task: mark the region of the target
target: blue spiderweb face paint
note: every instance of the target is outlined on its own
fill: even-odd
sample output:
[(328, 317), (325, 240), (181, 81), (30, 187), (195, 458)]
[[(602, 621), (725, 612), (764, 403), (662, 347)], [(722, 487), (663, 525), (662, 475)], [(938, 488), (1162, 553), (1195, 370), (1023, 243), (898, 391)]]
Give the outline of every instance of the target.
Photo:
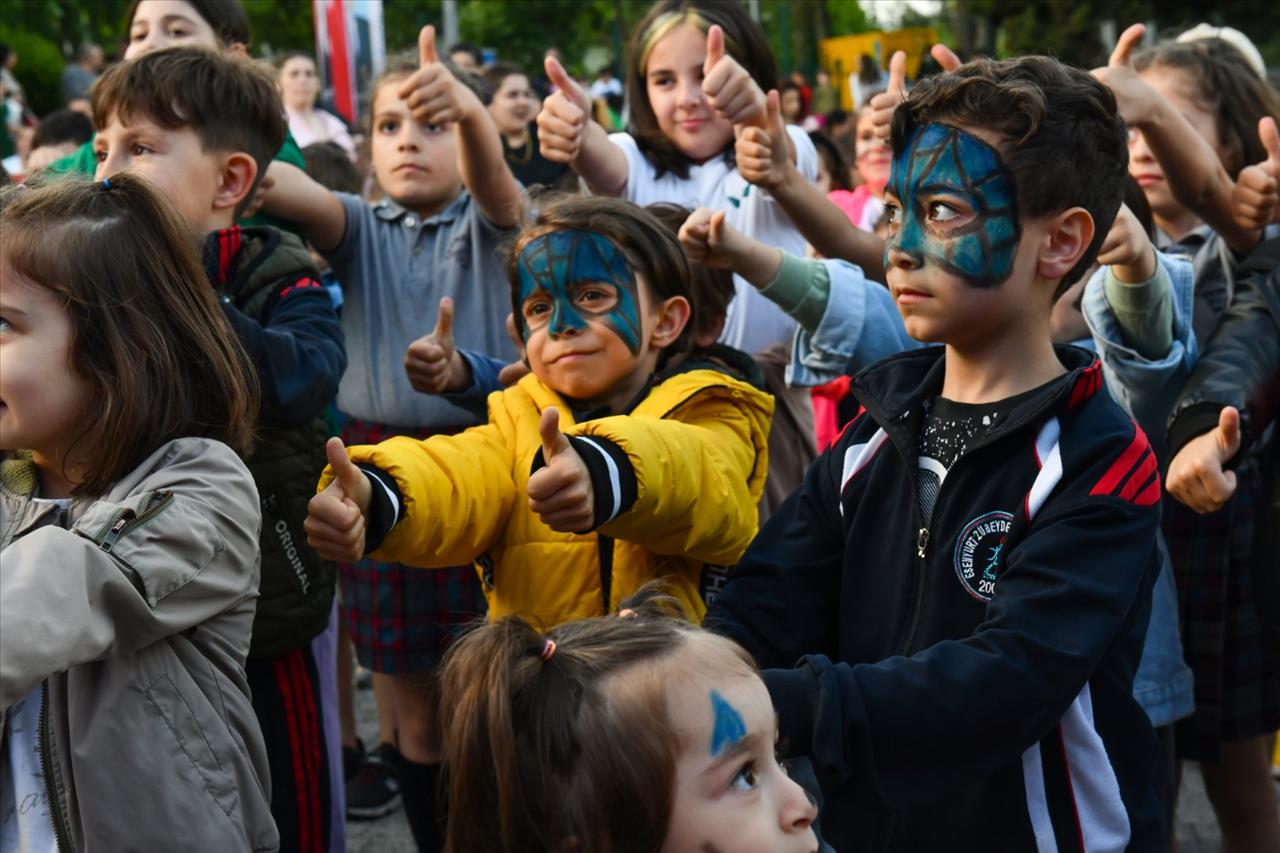
[[(885, 242), (885, 265), (889, 267), (889, 251), (894, 248), (923, 262), (933, 263), (976, 287), (993, 287), (1007, 280), (1012, 270), (1021, 233), (1018, 214), (1015, 180), (993, 148), (979, 138), (949, 125), (934, 123), (915, 130), (893, 162), (889, 188), (902, 207), (896, 212), (898, 228)], [(943, 217), (957, 212), (946, 204), (948, 197), (962, 200), (974, 212), (971, 220), (951, 228)]]
[[(598, 319), (618, 335), (634, 355), (640, 352), (640, 320), (637, 282), (623, 254), (607, 239), (596, 233), (580, 231), (556, 231), (530, 241), (521, 252), (518, 262), (519, 293), (522, 309), (519, 319), (522, 337), (527, 343), (531, 330), (545, 327), (550, 336), (560, 336), (571, 330), (584, 330), (589, 319)], [(613, 298), (601, 298), (601, 290), (610, 290)], [(545, 300), (531, 304), (530, 299), (540, 294)]]
[(743, 720), (738, 710), (716, 690), (711, 690), (710, 695), (714, 718), (710, 753), (713, 757), (717, 757), (734, 746), (746, 736), (747, 731)]

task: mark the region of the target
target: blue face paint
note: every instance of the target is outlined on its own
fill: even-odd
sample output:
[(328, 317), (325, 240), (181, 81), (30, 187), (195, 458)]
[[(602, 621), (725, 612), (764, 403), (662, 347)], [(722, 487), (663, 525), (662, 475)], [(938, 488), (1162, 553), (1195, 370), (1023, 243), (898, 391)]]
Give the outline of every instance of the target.
[(714, 719), (710, 752), (713, 757), (717, 757), (734, 746), (746, 736), (747, 730), (740, 713), (717, 690), (711, 690), (710, 695)]
[[(530, 241), (522, 250), (517, 264), (521, 309), (539, 290), (550, 301), (550, 313), (527, 318), (522, 310), (518, 316), (522, 338), (527, 342), (531, 324), (536, 328), (546, 327), (549, 335), (560, 336), (571, 330), (584, 330), (589, 319), (598, 319), (615, 332), (634, 355), (640, 352), (640, 315), (636, 280), (623, 254), (607, 239), (596, 233), (580, 231), (556, 231)], [(609, 285), (616, 293), (616, 300), (597, 300), (609, 306), (605, 310), (594, 310), (591, 301), (582, 298), (589, 284)]]
[[(1005, 281), (1011, 274), (1020, 234), (1015, 180), (993, 148), (975, 136), (944, 124), (934, 123), (914, 130), (893, 162), (889, 188), (901, 206), (897, 230), (885, 242), (885, 264), (888, 269), (891, 248), (912, 256), (921, 263), (930, 262), (961, 278), (973, 287), (992, 287)], [(955, 228), (931, 215), (939, 201), (945, 205), (947, 196), (963, 200), (974, 212), (971, 220)]]

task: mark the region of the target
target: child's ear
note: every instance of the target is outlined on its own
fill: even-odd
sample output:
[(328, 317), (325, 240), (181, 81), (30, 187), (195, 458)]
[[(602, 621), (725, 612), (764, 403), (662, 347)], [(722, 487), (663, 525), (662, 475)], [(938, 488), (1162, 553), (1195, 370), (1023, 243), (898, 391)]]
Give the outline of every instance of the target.
[(235, 209), (249, 194), (254, 185), (258, 171), (256, 162), (252, 156), (244, 152), (236, 152), (226, 156), (219, 179), (218, 191), (214, 201), (214, 209)]
[(1040, 277), (1054, 281), (1060, 280), (1077, 264), (1088, 248), (1094, 237), (1095, 227), (1091, 216), (1084, 208), (1074, 207), (1062, 212), (1049, 220), (1045, 239), (1037, 260), (1037, 272)]
[(656, 323), (650, 337), (650, 348), (657, 350), (671, 346), (681, 335), (691, 316), (691, 307), (689, 302), (684, 296), (675, 296), (666, 299), (659, 303), (655, 311)]

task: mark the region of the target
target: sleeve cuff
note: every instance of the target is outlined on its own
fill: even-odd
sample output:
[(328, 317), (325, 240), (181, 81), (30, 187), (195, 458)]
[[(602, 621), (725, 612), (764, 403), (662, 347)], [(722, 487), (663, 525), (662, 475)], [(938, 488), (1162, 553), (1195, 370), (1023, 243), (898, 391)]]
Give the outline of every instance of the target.
[(398, 486), (390, 475), (373, 465), (361, 463), (356, 466), (368, 477), (372, 485), (370, 507), (367, 519), (366, 542), (365, 555), (377, 550), (390, 532), (401, 519), (403, 510), (403, 502)]
[(1180, 411), (1170, 423), (1167, 433), (1170, 460), (1191, 440), (1215, 428), (1218, 424), (1221, 412), (1226, 404), (1207, 402), (1200, 402), (1187, 407)]
[(813, 670), (805, 659), (794, 669), (766, 669), (761, 674), (779, 717), (779, 739), (786, 744), (792, 754), (812, 755), (812, 739), (817, 710), (818, 683)]
[[(626, 454), (615, 442), (601, 436), (568, 436), (570, 443), (588, 469), (594, 496), (594, 515), (591, 530), (597, 529), (630, 509), (638, 498), (638, 487), (633, 466)], [(538, 449), (532, 464), (531, 474), (546, 466), (542, 449)]]
[(782, 250), (781, 264), (773, 280), (760, 289), (761, 294), (777, 304), (811, 334), (815, 332), (823, 317), (829, 297), (830, 285), (827, 268), (821, 261), (798, 257)]

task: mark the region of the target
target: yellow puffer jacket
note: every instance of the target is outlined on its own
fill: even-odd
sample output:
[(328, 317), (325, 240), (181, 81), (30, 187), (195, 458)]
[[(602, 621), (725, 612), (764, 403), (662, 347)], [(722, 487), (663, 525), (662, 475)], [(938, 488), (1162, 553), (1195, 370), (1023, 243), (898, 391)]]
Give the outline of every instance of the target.
[[(401, 518), (372, 557), (430, 568), (477, 562), (492, 620), (516, 612), (544, 629), (565, 621), (604, 613), (601, 553), (613, 538), (609, 610), (649, 580), (665, 578), (672, 593), (700, 620), (705, 609), (698, 590), (702, 565), (733, 565), (757, 532), (757, 508), (767, 473), (767, 438), (774, 406), (771, 395), (716, 370), (696, 369), (664, 379), (631, 413), (575, 424), (564, 400), (532, 375), (488, 398), (489, 423), (453, 436), (435, 436), (423, 441), (399, 436), (376, 445), (347, 448), (352, 461), (374, 465), (394, 477), (404, 502)], [(555, 405), (564, 434), (609, 438), (626, 453), (634, 469), (638, 496), (632, 507), (590, 534), (555, 533), (528, 509), (527, 484), (540, 442), (538, 427), (541, 411)], [(333, 478), (326, 468), (320, 488)]]

